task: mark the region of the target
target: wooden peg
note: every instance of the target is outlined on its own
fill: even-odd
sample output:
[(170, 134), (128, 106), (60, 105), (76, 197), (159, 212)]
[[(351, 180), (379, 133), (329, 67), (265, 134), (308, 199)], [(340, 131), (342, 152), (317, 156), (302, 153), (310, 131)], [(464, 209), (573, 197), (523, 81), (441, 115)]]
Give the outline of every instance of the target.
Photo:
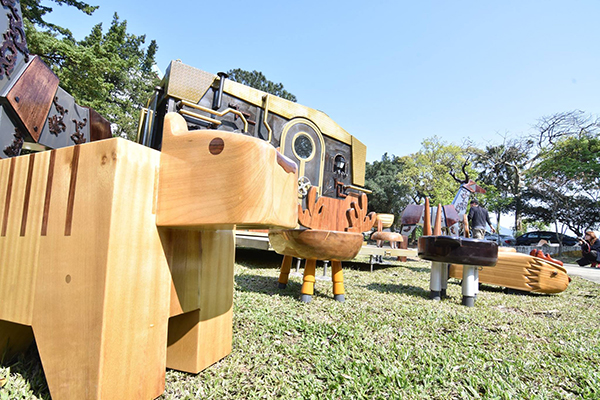
[(470, 233), (468, 219), (468, 217), (465, 213), (463, 216), (464, 235), (466, 238), (470, 237)]
[(431, 225), (431, 216), (430, 203), (428, 198), (425, 199), (424, 212), (423, 234), (423, 235), (428, 236), (432, 234)]
[(442, 215), (442, 205), (438, 204), (436, 215), (436, 218), (433, 230), (433, 235), (437, 236), (441, 235)]

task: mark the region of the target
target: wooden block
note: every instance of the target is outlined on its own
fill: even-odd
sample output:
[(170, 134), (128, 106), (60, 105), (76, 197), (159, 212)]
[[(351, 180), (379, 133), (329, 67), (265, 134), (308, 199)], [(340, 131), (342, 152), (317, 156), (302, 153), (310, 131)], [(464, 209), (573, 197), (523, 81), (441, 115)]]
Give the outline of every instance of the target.
[(186, 122), (180, 115), (173, 113), (165, 116), (158, 195), (157, 225), (168, 227), (218, 229), (232, 229), (233, 225), (250, 228), (268, 226), (293, 228), (297, 223), (297, 172), (291, 169), (289, 161), (283, 162), (284, 158), (270, 144), (255, 138), (230, 132), (210, 130), (188, 131)]
[[(4, 258), (0, 259), (0, 285), (12, 285), (10, 290), (0, 290), (0, 320), (0, 338), (15, 337), (15, 327), (30, 325), (33, 329), (50, 391), (54, 399), (88, 399), (111, 398), (150, 399), (160, 395), (164, 388), (170, 289), (170, 274), (153, 215), (156, 171), (161, 156), (157, 151), (120, 139), (119, 138), (0, 161), (2, 218), (6, 236), (0, 238)], [(0, 351), (5, 350), (5, 343), (0, 343)]]
[(173, 289), (171, 293), (171, 317), (169, 324), (167, 359), (167, 367), (193, 373), (197, 373), (230, 353), (232, 344), (232, 317), (235, 243), (234, 232), (230, 230), (208, 231), (195, 232), (193, 231), (165, 229), (163, 234), (168, 242), (168, 256), (173, 282)]

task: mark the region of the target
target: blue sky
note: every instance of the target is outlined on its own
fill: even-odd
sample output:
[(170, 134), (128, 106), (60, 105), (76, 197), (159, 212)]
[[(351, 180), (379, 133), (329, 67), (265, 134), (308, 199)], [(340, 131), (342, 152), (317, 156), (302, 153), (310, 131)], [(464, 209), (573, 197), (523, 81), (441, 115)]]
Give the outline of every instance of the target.
[(419, 150), (423, 139), (436, 135), (448, 143), (462, 144), (466, 137), (481, 145), (501, 142), (503, 134), (515, 137), (529, 134), (539, 118), (558, 112), (580, 109), (596, 116), (600, 107), (600, 31), (597, 20), (600, 15), (600, 1), (379, 1), (232, 1), (224, 2), (184, 1), (135, 1), (91, 0), (90, 4), (101, 6), (91, 17), (68, 7), (44, 2), (55, 10), (47, 19), (72, 30), (77, 39), (83, 38), (96, 23), (102, 22), (106, 30), (115, 12), (128, 23), (128, 32), (156, 40), (159, 46), (156, 64), (164, 71), (172, 59), (180, 59), (185, 63), (212, 73), (237, 68), (262, 71), (269, 80), (282, 83), (287, 90), (296, 95), (299, 103), (325, 112), (346, 130), (368, 146), (368, 161), (380, 159), (384, 152), (404, 156)]

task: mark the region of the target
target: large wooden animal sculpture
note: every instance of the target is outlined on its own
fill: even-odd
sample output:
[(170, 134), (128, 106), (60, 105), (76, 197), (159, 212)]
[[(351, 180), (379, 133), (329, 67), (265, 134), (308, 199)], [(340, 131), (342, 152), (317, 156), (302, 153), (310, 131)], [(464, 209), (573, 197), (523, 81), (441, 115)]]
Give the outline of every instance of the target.
[(301, 292), (301, 302), (311, 302), (314, 292), (316, 260), (330, 260), (332, 264), (332, 275), (334, 299), (341, 302), (345, 301), (345, 292), (343, 282), (342, 261), (351, 260), (358, 254), (363, 242), (362, 233), (371, 229), (376, 219), (376, 214), (372, 212), (367, 215), (367, 197), (364, 193), (357, 197), (349, 196), (344, 199), (335, 199), (322, 196), (317, 199), (317, 188), (311, 187), (308, 192), (307, 209), (298, 204), (298, 222), (306, 228), (282, 230), (270, 230), (269, 237), (271, 244), (276, 252), (284, 255), (279, 278), (279, 287), (284, 289), (287, 285), (293, 257), (306, 259)]
[[(468, 164), (468, 160), (462, 165), (462, 170), (465, 177), (463, 180), (458, 179), (452, 170), (448, 173), (460, 184), (459, 188), (451, 204), (442, 206), (442, 213), (441, 226), (443, 231), (446, 230), (449, 236), (459, 236), (459, 223), (462, 222), (469, 204), (469, 198), (474, 193), (485, 193), (486, 191), (470, 179), (466, 171), (466, 167)], [(406, 207), (401, 217), (401, 221), (402, 227), (401, 231), (403, 235), (410, 235), (418, 224), (424, 224), (424, 206), (412, 204)], [(430, 211), (433, 219), (436, 218), (437, 209), (431, 207)]]
[(56, 400), (105, 399), (154, 399), (164, 391), (166, 367), (196, 373), (230, 353), (232, 344), (232, 322), (234, 243), (235, 226), (295, 228), (297, 221), (297, 166), (263, 140), (228, 132), (189, 131), (183, 117), (174, 113), (165, 117), (161, 152), (118, 138), (0, 160), (0, 355), (21, 351), (35, 338), (52, 398)]

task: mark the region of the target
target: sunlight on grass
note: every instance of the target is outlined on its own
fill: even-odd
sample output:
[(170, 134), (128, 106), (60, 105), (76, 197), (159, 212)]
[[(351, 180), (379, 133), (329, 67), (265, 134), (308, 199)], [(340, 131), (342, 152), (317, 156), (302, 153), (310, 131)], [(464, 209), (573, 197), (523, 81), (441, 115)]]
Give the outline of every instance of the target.
[[(233, 353), (196, 376), (168, 369), (166, 391), (159, 399), (269, 399), (273, 398), (324, 399), (352, 398), (356, 399), (481, 398), (505, 399), (520, 398), (531, 399), (600, 398), (600, 285), (575, 277), (566, 292), (556, 295), (507, 295), (499, 288), (483, 285), (474, 308), (461, 307), (461, 287), (453, 279), (448, 289), (450, 298), (441, 302), (428, 301), (429, 263), (420, 261), (390, 262), (370, 273), (368, 264), (345, 264), (346, 303), (334, 302), (330, 282), (318, 281), (312, 303), (304, 304), (299, 301), (301, 278), (293, 278), (285, 291), (277, 288), (279, 258), (267, 253), (246, 251), (239, 253), (235, 271), (234, 327)], [(35, 350), (20, 358), (14, 365), (0, 367), (0, 378), (8, 377), (7, 385), (0, 391), (0, 399), (28, 399), (49, 398)]]

